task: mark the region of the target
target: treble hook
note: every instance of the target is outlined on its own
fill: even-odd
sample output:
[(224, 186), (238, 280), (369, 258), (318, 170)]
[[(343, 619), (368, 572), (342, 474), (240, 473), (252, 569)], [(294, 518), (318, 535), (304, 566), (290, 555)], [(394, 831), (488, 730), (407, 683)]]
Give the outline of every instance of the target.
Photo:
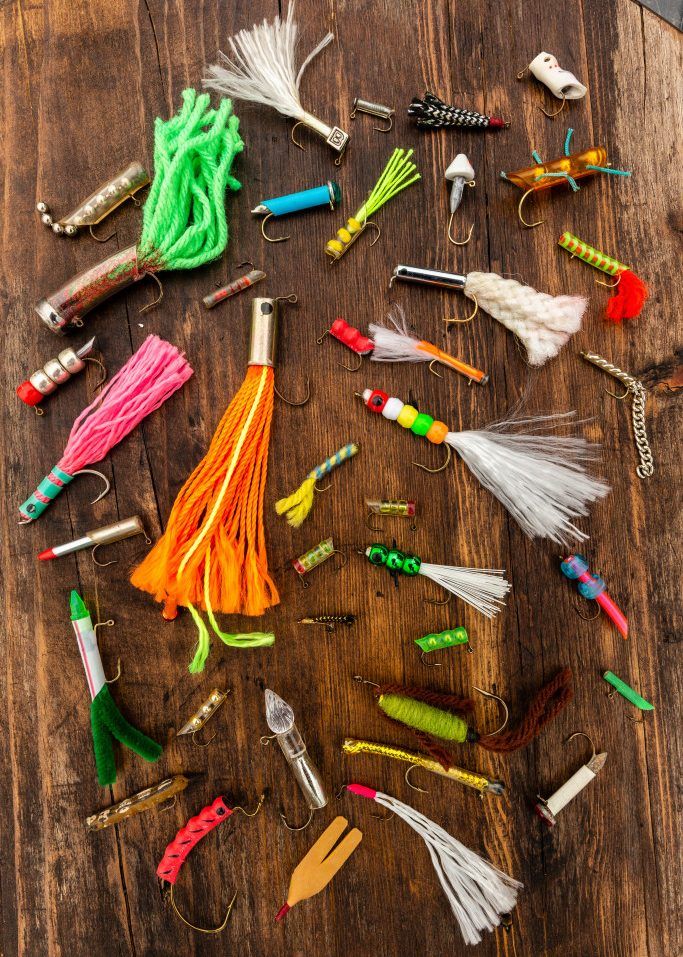
[(504, 720), (501, 726), (493, 732), (490, 732), (487, 736), (489, 737), (497, 735), (504, 730), (508, 723), (509, 717), (509, 711), (506, 702), (499, 696), (491, 692), (479, 688), (475, 686), (473, 689), (485, 697), (497, 700), (503, 708), (504, 714)]
[(164, 292), (162, 284), (156, 273), (147, 271), (144, 275), (148, 276), (156, 282), (159, 290), (159, 294), (157, 298), (139, 310), (139, 314), (142, 314), (154, 308), (163, 300)]
[(471, 322), (476, 316), (479, 308), (478, 301), (476, 296), (472, 295), (471, 299), (472, 298), (475, 304), (474, 310), (467, 318), (463, 319), (459, 319), (453, 318), (445, 319), (444, 321), (448, 327), (452, 324), (462, 324)]
[(420, 463), (412, 462), (413, 465), (431, 474), (436, 474), (446, 469), (451, 460), (452, 454), (450, 446), (446, 444), (447, 454), (446, 460), (443, 465), (436, 469), (430, 468)]
[(533, 187), (524, 193), (518, 204), (518, 216), (522, 224), (527, 228), (533, 228), (544, 223), (544, 220), (531, 223), (527, 222), (523, 217), (522, 212), (522, 205), (528, 196), (535, 191)]
[(429, 793), (428, 789), (422, 788), (411, 783), (409, 776), (411, 771), (420, 766), (412, 764), (407, 769), (404, 775), (405, 780), (409, 787), (421, 793), (425, 794)]
[(173, 910), (178, 917), (184, 924), (192, 929), (207, 935), (215, 935), (221, 933), (225, 928), (230, 917), (231, 911), (238, 892), (234, 894), (224, 918), (222, 922), (218, 927), (212, 928), (205, 928), (195, 925), (186, 919), (179, 910), (175, 902), (173, 894), (174, 892), (174, 884), (170, 885), (169, 901)]
[(107, 477), (97, 470), (86, 468), (74, 471), (73, 476), (81, 474), (92, 474), (101, 478), (105, 485), (104, 489), (95, 499), (90, 502), (90, 504), (95, 504), (107, 495), (111, 488), (111, 485)]
[(276, 238), (272, 238), (267, 235), (265, 231), (265, 225), (268, 220), (272, 218), (273, 214), (269, 212), (261, 221), (261, 231), (264, 239), (270, 243), (278, 243), (289, 240), (291, 238), (289, 235)]
[(562, 102), (558, 110), (550, 114), (543, 106), (539, 106), (540, 111), (544, 113), (548, 118), (553, 118), (561, 113), (565, 106), (567, 101), (566, 96), (563, 92), (562, 95)]
[(451, 243), (457, 246), (463, 246), (468, 244), (471, 238), (475, 224), (473, 223), (470, 228), (467, 238), (463, 241), (456, 241), (453, 237), (451, 233), (451, 229), (454, 216), (456, 211), (453, 211), (450, 216), (449, 221), (447, 233), (448, 238)]
[(306, 396), (300, 401), (294, 401), (290, 400), (280, 393), (274, 385), (274, 392), (283, 402), (292, 407), (300, 407), (306, 405), (310, 400), (310, 379), (307, 378)]

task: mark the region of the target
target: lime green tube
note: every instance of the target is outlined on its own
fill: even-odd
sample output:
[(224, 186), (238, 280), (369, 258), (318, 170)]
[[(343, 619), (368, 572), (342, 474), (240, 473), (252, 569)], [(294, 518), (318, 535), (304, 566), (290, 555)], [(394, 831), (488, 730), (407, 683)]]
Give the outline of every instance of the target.
[(641, 710), (646, 711), (654, 710), (654, 706), (643, 698), (621, 679), (608, 670), (603, 675), (604, 680), (610, 684), (626, 699), (635, 706)]

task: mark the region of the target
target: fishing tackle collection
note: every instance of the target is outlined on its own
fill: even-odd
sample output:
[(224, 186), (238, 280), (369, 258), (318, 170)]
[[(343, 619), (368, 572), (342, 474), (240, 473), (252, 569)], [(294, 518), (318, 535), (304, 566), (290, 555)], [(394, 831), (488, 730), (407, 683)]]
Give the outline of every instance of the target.
[[(298, 92), (305, 69), (335, 37), (329, 32), (295, 69), (298, 32), (292, 1), (286, 14), (231, 36), (217, 63), (207, 67), (203, 85), (222, 95), (214, 109), (208, 94), (186, 89), (177, 115), (155, 121), (153, 178), (135, 161), (57, 221), (43, 201), (36, 207), (43, 223), (66, 237), (94, 227), (149, 184), (139, 241), (83, 271), (37, 303), (36, 312), (52, 332), (63, 334), (83, 325), (84, 317), (113, 294), (163, 270), (195, 269), (218, 258), (228, 246), (226, 193), (241, 189), (231, 167), (244, 146), (229, 98), (264, 105), (295, 121), (290, 138), (301, 124), (325, 140), (339, 166), (350, 136), (304, 109)], [(130, 584), (159, 602), (169, 623), (186, 607), (197, 632), (188, 672), (199, 675), (205, 668), (213, 635), (234, 649), (271, 648), (274, 632), (224, 632), (217, 614), (259, 618), (281, 601), (275, 574), (269, 569), (264, 514), (275, 395), (296, 407), (276, 391), (274, 377), (281, 303), (298, 301), (296, 295), (253, 298), (246, 377), (220, 419), (204, 456), (178, 491), (162, 535), (130, 575)], [(572, 523), (611, 490), (585, 467), (597, 450), (581, 434), (557, 434), (575, 413), (511, 417), (483, 428), (458, 431), (381, 389), (355, 392), (367, 409), (446, 450), (446, 461), (439, 469), (413, 463), (431, 474), (445, 470), (454, 450), (479, 482), (495, 496), (530, 538), (547, 538), (561, 546), (589, 537)], [(392, 681), (372, 685), (376, 705), (395, 730), (410, 729), (422, 750), (346, 736), (342, 754), (379, 756), (408, 765), (404, 781), (417, 792), (409, 773), (418, 768), (493, 798), (506, 792), (503, 781), (456, 765), (452, 748), (468, 744), (502, 756), (530, 744), (573, 699), (573, 672), (565, 666), (531, 696), (511, 728), (506, 701), (489, 691), (473, 689), (501, 706), (504, 720), (492, 733), (477, 730), (472, 698)], [(179, 348), (151, 334), (75, 420), (59, 461), (19, 508), (20, 524), (31, 524), (78, 474), (91, 473), (109, 483), (91, 468), (190, 379), (194, 371)], [(580, 328), (588, 300), (579, 295), (548, 295), (498, 273), (457, 273), (399, 264), (390, 279), (460, 291), (475, 305), (466, 323), (482, 309), (512, 332), (526, 349), (529, 366), (540, 366), (558, 354)], [(508, 927), (522, 884), (470, 850), (431, 819), (391, 796), (359, 783), (341, 789), (372, 801), (404, 820), (422, 838), (466, 944), (477, 944), (483, 932)], [(103, 788), (116, 782), (115, 739), (149, 763), (160, 759), (162, 746), (125, 720), (111, 696), (97, 642), (97, 626), (79, 592), (70, 590), (71, 619), (91, 695), (90, 720), (98, 781)], [(491, 620), (501, 613), (513, 587), (504, 569), (431, 564), (394, 543), (353, 546), (372, 566), (386, 569), (398, 590), (400, 578), (424, 577), (445, 589), (446, 600), (423, 599), (439, 607), (455, 596)], [(427, 362), (432, 373), (439, 364), (484, 387), (490, 375), (413, 333), (399, 305), (381, 322), (368, 321), (368, 336), (339, 315), (317, 340), (332, 337), (358, 356), (358, 371), (365, 357), (376, 363)], [(276, 740), (308, 808), (308, 821), (295, 828), (280, 814), (288, 831), (302, 831), (330, 802), (324, 779), (295, 723), (294, 708), (268, 687), (264, 690), (266, 743)], [(338, 815), (295, 867), (278, 922), (297, 904), (321, 892), (358, 849), (364, 834)], [(264, 801), (249, 813), (220, 795), (187, 821), (167, 847), (156, 870), (177, 917), (195, 931), (216, 935), (226, 928), (235, 896), (221, 924), (207, 929), (185, 919), (173, 894), (182, 867), (196, 843), (236, 812), (255, 817)], [(395, 148), (368, 196), (323, 250), (336, 263), (369, 225), (381, 233), (371, 217), (393, 198), (421, 179), (411, 148)], [(632, 175), (609, 166), (603, 146), (571, 154), (571, 128), (561, 157), (545, 164), (534, 149), (532, 167), (500, 175), (525, 191), (517, 207), (523, 225), (522, 205), (530, 194), (595, 175)], [(614, 279), (606, 317), (615, 323), (641, 315), (650, 290), (630, 268), (565, 231), (559, 246)], [(185, 771), (168, 777), (86, 818), (86, 828), (95, 833), (150, 809), (166, 808), (200, 776)], [(35, 407), (92, 361), (95, 337), (77, 348), (66, 348), (15, 389), (22, 402)], [(445, 103), (429, 91), (407, 108), (418, 129), (504, 130), (508, 121)], [(260, 201), (251, 211), (269, 244), (289, 239), (266, 234), (268, 220), (310, 209), (339, 207), (343, 191), (332, 178), (321, 185)], [(275, 511), (297, 530), (311, 513), (319, 481), (359, 453), (359, 444), (350, 441), (312, 469), (294, 492), (274, 502)], [(632, 401), (632, 420), (641, 480), (655, 470), (645, 424), (646, 388), (641, 381), (591, 351), (580, 356), (621, 382)], [(98, 547), (146, 533), (142, 519), (132, 514), (38, 553), (43, 563), (91, 548), (94, 565)], [(628, 621), (581, 554), (562, 558), (560, 571), (628, 637)], [(534, 809), (547, 826), (598, 775), (608, 755), (594, 755), (547, 799), (539, 797)], [(540, 53), (527, 68), (562, 104), (585, 97), (587, 89), (550, 54)], [(458, 247), (471, 241), (454, 239), (452, 221), (476, 175), (468, 156), (459, 152), (444, 173), (450, 188), (447, 239)], [(180, 744), (195, 739), (232, 693), (213, 686), (175, 733), (178, 754), (190, 753)], [(412, 639), (425, 666), (432, 652), (471, 646), (467, 627), (440, 624)], [(385, 517), (407, 518), (415, 531), (415, 498), (364, 498), (367, 527), (380, 532)], [(343, 550), (328, 536), (290, 562), (305, 588), (309, 573)], [(204, 296), (207, 310), (267, 278), (248, 260), (249, 271)], [(356, 624), (357, 613), (336, 611), (299, 617), (297, 623), (333, 632)], [(609, 669), (602, 676), (615, 692), (643, 713), (655, 707)], [(395, 109), (356, 97), (351, 111), (385, 120), (378, 132), (392, 131)], [(321, 632), (299, 630), (302, 641)]]

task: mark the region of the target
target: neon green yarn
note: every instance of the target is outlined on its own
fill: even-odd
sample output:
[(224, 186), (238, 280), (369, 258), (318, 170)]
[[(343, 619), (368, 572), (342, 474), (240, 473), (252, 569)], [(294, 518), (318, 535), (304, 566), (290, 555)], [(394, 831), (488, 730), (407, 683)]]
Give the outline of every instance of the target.
[(391, 718), (419, 731), (425, 732), (439, 739), (462, 743), (466, 741), (468, 728), (467, 723), (458, 716), (434, 707), (423, 702), (399, 695), (388, 693), (380, 696), (378, 700), (379, 707)]
[(143, 228), (138, 247), (138, 267), (149, 271), (196, 268), (216, 258), (226, 249), (228, 234), (225, 207), (225, 187), (235, 191), (242, 186), (231, 174), (232, 162), (245, 146), (238, 132), (239, 120), (232, 112), (232, 101), (223, 98), (217, 110), (210, 108), (210, 96), (188, 88), (182, 92), (183, 105), (180, 111), (167, 121), (157, 118), (155, 122), (154, 155), (155, 174), (143, 212)]

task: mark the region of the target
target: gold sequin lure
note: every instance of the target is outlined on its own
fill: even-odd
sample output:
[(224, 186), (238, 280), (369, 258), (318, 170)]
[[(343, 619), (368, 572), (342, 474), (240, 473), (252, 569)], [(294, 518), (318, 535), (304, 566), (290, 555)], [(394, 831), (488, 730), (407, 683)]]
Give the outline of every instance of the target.
[[(568, 231), (565, 231), (558, 240), (558, 244), (568, 252), (572, 258), (577, 257), (597, 269), (617, 279), (612, 288), (614, 292), (606, 307), (606, 319), (618, 323), (625, 319), (631, 319), (639, 316), (649, 295), (648, 287), (628, 266), (595, 248)], [(595, 281), (602, 285), (609, 285), (598, 280)]]

